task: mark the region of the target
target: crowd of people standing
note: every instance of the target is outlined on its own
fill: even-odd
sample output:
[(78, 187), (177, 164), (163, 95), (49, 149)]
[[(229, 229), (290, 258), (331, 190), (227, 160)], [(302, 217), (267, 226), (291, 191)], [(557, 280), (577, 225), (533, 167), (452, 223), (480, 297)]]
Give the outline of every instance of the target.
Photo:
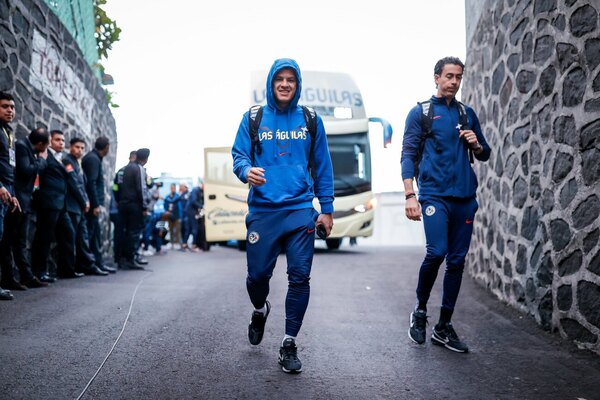
[(65, 152), (65, 134), (60, 130), (33, 129), (26, 138), (17, 140), (11, 127), (16, 114), (14, 98), (10, 93), (0, 92), (0, 300), (14, 300), (13, 292), (45, 287), (59, 279), (79, 278), (85, 275), (106, 276), (120, 269), (143, 269), (148, 262), (141, 253), (150, 254), (150, 245), (160, 254), (164, 252), (161, 248), (166, 241), (166, 233), (169, 228), (171, 236), (180, 230), (179, 247), (185, 250), (192, 235), (191, 251), (197, 251), (203, 194), (200, 186), (189, 192), (186, 184), (180, 184), (180, 191), (168, 202), (169, 212), (162, 212), (157, 204), (161, 198), (159, 190), (160, 184), (147, 176), (144, 166), (148, 160), (151, 150), (142, 148), (132, 153), (129, 164), (117, 172), (111, 193), (110, 212), (113, 236), (114, 262), (107, 262), (104, 257), (106, 250), (103, 239), (102, 210), (105, 206), (106, 186), (103, 159), (111, 149), (108, 137), (98, 137), (94, 143), (94, 148), (86, 153), (86, 142), (81, 136), (70, 137), (68, 148)]

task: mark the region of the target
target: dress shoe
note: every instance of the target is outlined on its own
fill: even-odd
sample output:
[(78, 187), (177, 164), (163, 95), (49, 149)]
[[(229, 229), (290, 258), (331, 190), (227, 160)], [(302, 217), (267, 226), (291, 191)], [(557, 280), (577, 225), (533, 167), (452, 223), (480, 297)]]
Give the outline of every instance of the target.
[(145, 269), (144, 268), (143, 266), (139, 265), (138, 265), (133, 261), (122, 259), (119, 263), (119, 267), (122, 269), (141, 270)]
[(107, 265), (100, 265), (102, 266), (98, 266), (98, 268), (106, 272), (111, 273), (116, 273), (117, 271), (117, 269), (109, 266)]
[(38, 278), (41, 282), (52, 283), (56, 282), (56, 278), (53, 277), (47, 274), (43, 274)]
[(73, 271), (75, 272), (63, 273), (62, 273), (57, 276), (61, 279), (70, 279), (83, 277), (84, 275), (83, 273), (77, 272)]
[(148, 264), (148, 260), (140, 256), (136, 256), (134, 259), (134, 263), (141, 266), (143, 265), (147, 265)]
[(47, 284), (49, 283), (40, 281), (37, 277), (34, 277), (30, 280), (22, 283), (27, 287), (30, 288), (34, 288), (45, 287), (49, 285)]
[(1, 285), (3, 287), (10, 290), (17, 290), (22, 291), (27, 290), (27, 287), (13, 279), (6, 282), (2, 282)]
[(87, 268), (84, 269), (83, 268), (81, 272), (86, 275), (87, 275), (105, 276), (109, 273), (103, 270), (102, 270), (96, 266), (92, 265)]
[(14, 298), (14, 297), (10, 291), (0, 288), (0, 300), (13, 300)]

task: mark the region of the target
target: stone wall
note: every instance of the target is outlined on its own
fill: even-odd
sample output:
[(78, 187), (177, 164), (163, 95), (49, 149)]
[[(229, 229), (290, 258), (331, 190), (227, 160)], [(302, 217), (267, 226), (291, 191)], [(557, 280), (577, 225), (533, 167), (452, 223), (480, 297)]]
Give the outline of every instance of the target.
[[(16, 118), (13, 125), (17, 138), (22, 138), (28, 135), (31, 130), (37, 127), (64, 130), (67, 142), (74, 136), (82, 137), (86, 142), (86, 149), (92, 149), (96, 136), (107, 136), (112, 142), (111, 151), (104, 161), (107, 183), (107, 192), (113, 176), (116, 153), (116, 131), (115, 122), (106, 100), (104, 92), (94, 73), (85, 60), (77, 44), (56, 16), (42, 0), (0, 0), (0, 89), (10, 93), (15, 97), (16, 109)], [(108, 238), (108, 223), (103, 223)], [(106, 212), (102, 217), (106, 221)]]
[[(479, 113), (485, 135), (493, 150), (490, 162), (475, 166), (480, 181), (478, 222), (467, 264), (468, 272), (501, 299), (533, 316), (544, 328), (557, 331), (581, 347), (600, 353), (600, 126), (600, 2), (585, 0), (487, 0), (467, 48), (467, 66), (463, 87), (463, 99)], [(480, 0), (466, 0), (466, 8), (471, 3)]]

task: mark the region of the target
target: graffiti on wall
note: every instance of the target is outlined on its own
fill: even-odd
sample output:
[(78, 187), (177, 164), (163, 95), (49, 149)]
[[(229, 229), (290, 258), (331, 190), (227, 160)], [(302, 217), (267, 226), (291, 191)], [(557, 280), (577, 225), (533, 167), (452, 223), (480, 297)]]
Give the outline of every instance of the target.
[(59, 50), (36, 30), (34, 30), (32, 45), (32, 56), (30, 80), (30, 84), (37, 89), (42, 91), (75, 120), (79, 128), (91, 133), (92, 109), (94, 100), (79, 77), (75, 73), (67, 61), (62, 56)]

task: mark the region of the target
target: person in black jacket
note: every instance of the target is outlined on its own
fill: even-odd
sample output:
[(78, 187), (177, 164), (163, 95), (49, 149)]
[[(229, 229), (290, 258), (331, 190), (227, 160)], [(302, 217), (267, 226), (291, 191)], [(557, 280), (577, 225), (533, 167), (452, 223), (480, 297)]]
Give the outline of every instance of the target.
[(136, 246), (139, 242), (144, 226), (144, 218), (150, 199), (147, 185), (146, 172), (143, 166), (147, 163), (150, 152), (150, 149), (142, 148), (137, 151), (137, 156), (135, 161), (129, 163), (125, 169), (123, 176), (123, 183), (120, 188), (118, 208), (124, 231), (124, 240), (119, 262), (120, 268), (139, 269), (143, 269), (143, 266), (135, 262)]
[[(90, 205), (85, 186), (85, 177), (80, 167), (79, 162), (85, 151), (85, 143), (83, 139), (75, 137), (70, 140), (69, 153), (65, 154), (62, 161), (65, 167), (67, 174), (66, 210), (76, 234), (75, 249), (76, 247), (76, 260), (77, 266), (76, 270), (88, 275), (95, 275), (104, 276), (110, 272), (95, 265), (95, 258), (88, 244), (88, 238), (87, 225), (83, 217), (85, 213), (89, 210)], [(116, 272), (116, 270), (110, 268), (111, 272)]]
[[(0, 240), (3, 235), (4, 221), (5, 215), (9, 212), (19, 208), (19, 203), (13, 192), (14, 174), (14, 168), (16, 164), (14, 146), (14, 136), (9, 123), (12, 122), (15, 116), (15, 105), (14, 98), (9, 94), (4, 92), (0, 92)], [(11, 285), (16, 284), (22, 289), (21, 285), (14, 279), (12, 264), (10, 268), (2, 267), (0, 271), (0, 278), (5, 282), (10, 282)], [(0, 300), (11, 300), (14, 298), (9, 289), (5, 290), (0, 287)]]
[(109, 139), (105, 137), (98, 137), (95, 142), (94, 149), (84, 156), (82, 162), (82, 168), (87, 179), (86, 190), (90, 203), (90, 208), (86, 215), (90, 246), (95, 258), (97, 266), (105, 270), (106, 268), (103, 256), (103, 245), (101, 228), (99, 221), (101, 210), (105, 203), (105, 183), (102, 162), (103, 158), (108, 154), (110, 147)]
[(47, 148), (49, 144), (49, 134), (45, 128), (37, 128), (31, 132), (27, 138), (21, 139), (16, 142), (16, 169), (14, 190), (21, 207), (21, 212), (9, 213), (5, 221), (5, 236), (0, 244), (0, 253), (2, 257), (2, 263), (12, 268), (13, 262), (17, 265), (20, 277), (20, 283), (29, 288), (48, 286), (46, 282), (42, 282), (32, 273), (30, 260), (27, 248), (30, 222), (32, 215), (31, 203), (36, 179), (41, 172), (46, 168)]
[(53, 278), (47, 274), (47, 264), (50, 253), (51, 244), (55, 238), (58, 246), (57, 269), (58, 278), (76, 278), (84, 275), (75, 271), (75, 232), (66, 211), (67, 173), (61, 160), (63, 155), (64, 143), (64, 134), (59, 130), (52, 131), (46, 169), (40, 175), (40, 188), (36, 193), (35, 200), (37, 211), (37, 220), (36, 231), (32, 246), (32, 263), (33, 271), (40, 280), (52, 282)]

